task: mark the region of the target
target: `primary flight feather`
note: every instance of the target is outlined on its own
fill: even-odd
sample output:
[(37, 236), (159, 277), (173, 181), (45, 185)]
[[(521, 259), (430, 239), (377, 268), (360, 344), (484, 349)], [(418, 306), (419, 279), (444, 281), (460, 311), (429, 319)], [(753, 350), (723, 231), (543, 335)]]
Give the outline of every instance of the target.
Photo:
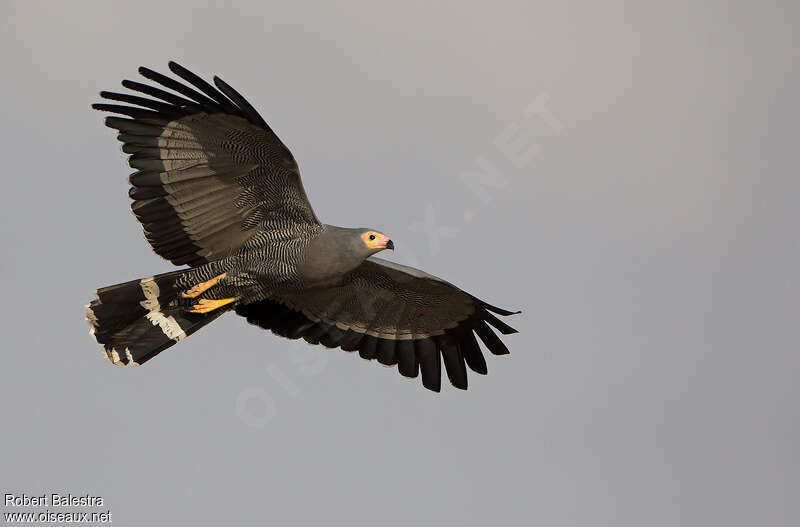
[(371, 256), (394, 245), (388, 236), (372, 228), (339, 228), (319, 222), (308, 201), (294, 157), (257, 112), (238, 92), (216, 76), (214, 86), (172, 61), (168, 68), (184, 82), (142, 67), (138, 73), (162, 87), (126, 80), (121, 85), (146, 96), (102, 91), (102, 98), (124, 104), (93, 104), (93, 108), (124, 116), (106, 117), (106, 125), (116, 130), (134, 173), (130, 175), (132, 210), (143, 227), (145, 237), (156, 253), (176, 264), (190, 268), (102, 288), (85, 310), (90, 329), (109, 361), (119, 365), (140, 365), (231, 309), (254, 324), (282, 336), (349, 351), (398, 369), (406, 377), (421, 376), (424, 387), (440, 391), (442, 361), (451, 384), (467, 389), (467, 368), (485, 375), (487, 366), (476, 335), (493, 355), (509, 353), (495, 331), (505, 334), (517, 332), (494, 315), (514, 314), (484, 302), (443, 280), (418, 270)]

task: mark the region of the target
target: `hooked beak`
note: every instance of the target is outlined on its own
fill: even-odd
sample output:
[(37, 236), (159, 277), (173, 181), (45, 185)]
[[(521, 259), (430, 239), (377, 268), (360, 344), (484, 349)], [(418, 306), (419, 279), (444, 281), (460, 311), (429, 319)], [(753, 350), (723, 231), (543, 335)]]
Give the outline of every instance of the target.
[(394, 250), (394, 244), (392, 240), (391, 239), (387, 241), (385, 247), (383, 248), (387, 249)]

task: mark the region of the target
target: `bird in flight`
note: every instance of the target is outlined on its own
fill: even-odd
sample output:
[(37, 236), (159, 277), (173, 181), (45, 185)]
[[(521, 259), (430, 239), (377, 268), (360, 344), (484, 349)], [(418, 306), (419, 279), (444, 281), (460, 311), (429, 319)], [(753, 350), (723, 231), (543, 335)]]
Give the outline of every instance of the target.
[(517, 331), (496, 317), (515, 313), (490, 305), (443, 280), (419, 270), (372, 256), (395, 245), (388, 235), (372, 228), (343, 228), (319, 222), (302, 186), (298, 165), (288, 149), (244, 97), (217, 76), (212, 85), (173, 61), (168, 68), (184, 82), (143, 67), (138, 72), (156, 85), (124, 80), (121, 85), (141, 95), (103, 91), (100, 96), (115, 103), (97, 103), (92, 108), (118, 115), (105, 118), (105, 124), (116, 131), (134, 173), (129, 176), (131, 207), (154, 251), (174, 264), (188, 268), (101, 288), (85, 309), (90, 331), (111, 363), (119, 365), (140, 365), (230, 310), (249, 322), (281, 336), (348, 351), (397, 369), (404, 377), (421, 377), (425, 388), (440, 391), (442, 362), (452, 386), (467, 389), (467, 368), (484, 375), (488, 369), (476, 335), (493, 355), (509, 353), (495, 331), (508, 335)]

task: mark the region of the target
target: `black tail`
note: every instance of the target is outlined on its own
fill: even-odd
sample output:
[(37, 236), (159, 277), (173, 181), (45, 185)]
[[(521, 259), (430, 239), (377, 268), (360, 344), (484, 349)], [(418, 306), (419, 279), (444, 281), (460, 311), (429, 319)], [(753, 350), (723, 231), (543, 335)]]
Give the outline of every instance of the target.
[(174, 302), (179, 292), (175, 287), (175, 282), (185, 270), (181, 270), (98, 289), (96, 293), (97, 299), (86, 305), (86, 319), (91, 327), (90, 332), (98, 342), (104, 346), (104, 354), (109, 361), (118, 365), (140, 365), (220, 316), (226, 310), (218, 310), (206, 314), (188, 313)]

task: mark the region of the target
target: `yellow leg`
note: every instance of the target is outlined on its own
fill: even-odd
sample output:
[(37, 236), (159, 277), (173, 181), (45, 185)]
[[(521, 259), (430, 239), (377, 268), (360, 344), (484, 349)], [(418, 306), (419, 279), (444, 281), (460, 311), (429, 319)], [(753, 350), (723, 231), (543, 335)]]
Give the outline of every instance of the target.
[(181, 298), (194, 298), (200, 295), (207, 290), (218, 283), (221, 280), (227, 276), (227, 273), (223, 273), (207, 281), (199, 283), (190, 289), (186, 291), (181, 293)]
[(230, 303), (238, 300), (238, 297), (232, 297), (218, 300), (206, 299), (201, 299), (190, 308), (189, 312), (194, 313), (208, 313)]

